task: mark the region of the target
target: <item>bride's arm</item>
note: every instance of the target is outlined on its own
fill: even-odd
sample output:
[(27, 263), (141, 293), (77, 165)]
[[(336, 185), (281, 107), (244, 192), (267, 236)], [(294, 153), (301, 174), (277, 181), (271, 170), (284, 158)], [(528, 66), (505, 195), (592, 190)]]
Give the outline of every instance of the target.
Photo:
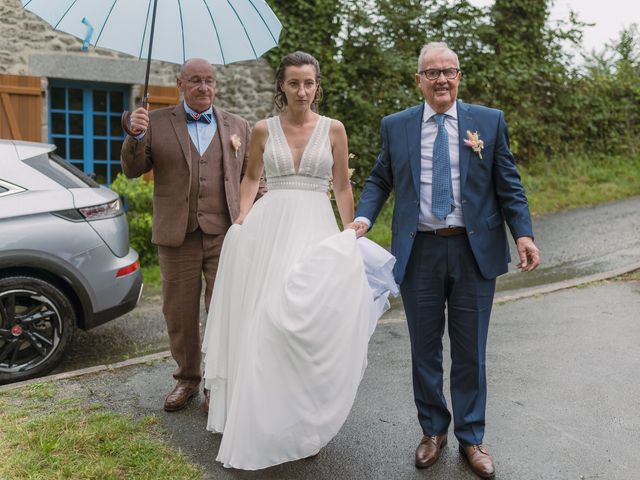
[(247, 168), (240, 186), (240, 212), (238, 217), (234, 221), (235, 224), (242, 224), (245, 218), (252, 206), (257, 195), (264, 165), (263, 162), (263, 153), (268, 133), (266, 122), (263, 120), (258, 122), (252, 130), (249, 149), (249, 158)]
[(346, 131), (342, 123), (336, 120), (332, 120), (330, 135), (331, 139), (333, 158), (333, 167), (332, 171), (334, 195), (343, 226), (353, 221), (354, 211), (354, 201), (349, 177), (348, 154), (348, 143)]

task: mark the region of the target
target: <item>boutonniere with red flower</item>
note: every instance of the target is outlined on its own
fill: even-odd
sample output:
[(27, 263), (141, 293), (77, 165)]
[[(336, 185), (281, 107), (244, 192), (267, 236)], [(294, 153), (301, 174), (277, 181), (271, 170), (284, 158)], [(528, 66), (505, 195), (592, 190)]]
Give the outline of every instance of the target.
[(242, 144), (240, 137), (236, 134), (232, 134), (230, 138), (231, 144), (234, 149), (234, 154), (236, 158), (237, 158), (239, 150)]
[(476, 153), (477, 153), (480, 159), (482, 159), (482, 150), (484, 147), (484, 142), (479, 137), (478, 132), (472, 132), (467, 129), (467, 137), (464, 141), (464, 144), (472, 149)]

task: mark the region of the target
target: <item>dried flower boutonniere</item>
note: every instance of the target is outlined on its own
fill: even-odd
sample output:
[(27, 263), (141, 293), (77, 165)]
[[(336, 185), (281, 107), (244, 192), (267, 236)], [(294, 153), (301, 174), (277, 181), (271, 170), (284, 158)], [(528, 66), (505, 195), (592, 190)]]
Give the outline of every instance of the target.
[(465, 145), (471, 148), (474, 152), (478, 154), (479, 158), (482, 159), (482, 150), (484, 147), (484, 142), (479, 137), (478, 132), (472, 132), (467, 129), (467, 137), (464, 141)]
[(242, 144), (240, 137), (236, 134), (232, 134), (230, 138), (231, 143), (234, 149), (234, 154), (237, 159), (237, 157), (240, 148)]

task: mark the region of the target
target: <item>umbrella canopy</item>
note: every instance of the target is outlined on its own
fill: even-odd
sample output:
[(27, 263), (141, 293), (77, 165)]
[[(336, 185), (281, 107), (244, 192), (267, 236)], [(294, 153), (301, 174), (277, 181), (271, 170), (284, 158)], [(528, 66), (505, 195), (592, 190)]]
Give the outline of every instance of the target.
[[(96, 47), (111, 49), (143, 59), (152, 59), (181, 64), (187, 59), (195, 57), (204, 58), (213, 64), (227, 64), (239, 61), (259, 58), (263, 53), (276, 46), (282, 27), (278, 19), (264, 0), (21, 0), (24, 8), (34, 13), (57, 29), (75, 36)], [(152, 44), (154, 50), (149, 54), (149, 44), (153, 30), (155, 31)], [(154, 12), (157, 6), (154, 25)]]

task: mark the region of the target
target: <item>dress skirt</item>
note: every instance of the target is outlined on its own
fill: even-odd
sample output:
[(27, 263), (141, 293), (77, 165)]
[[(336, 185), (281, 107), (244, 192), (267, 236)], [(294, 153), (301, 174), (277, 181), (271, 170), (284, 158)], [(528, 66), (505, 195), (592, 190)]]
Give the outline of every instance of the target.
[[(227, 233), (223, 246), (203, 342), (205, 388), (212, 390), (207, 430), (224, 433), (217, 458), (226, 467), (254, 470), (314, 455), (336, 435), (348, 416), (367, 363), (367, 349), (372, 323), (381, 312), (368, 282), (362, 255), (353, 230), (339, 231), (328, 196), (324, 192), (290, 189), (271, 190), (255, 204), (242, 225), (233, 225)], [(387, 266), (386, 278), (391, 278), (392, 260)]]

